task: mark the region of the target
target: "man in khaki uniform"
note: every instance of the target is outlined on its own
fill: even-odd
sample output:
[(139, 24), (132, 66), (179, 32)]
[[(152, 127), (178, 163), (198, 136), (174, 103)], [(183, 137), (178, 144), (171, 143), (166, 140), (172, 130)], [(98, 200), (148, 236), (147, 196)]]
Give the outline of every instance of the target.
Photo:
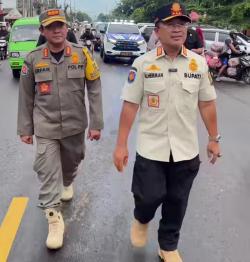
[(135, 202), (134, 219), (131, 229), (131, 241), (134, 246), (141, 247), (146, 245), (148, 225), (153, 218), (158, 207), (162, 205), (162, 214), (158, 234), (158, 239), (160, 247), (159, 256), (165, 262), (181, 262), (182, 260), (177, 249), (181, 226), (185, 215), (189, 195), (193, 181), (198, 172), (200, 164), (196, 122), (198, 108), (209, 134), (207, 150), (213, 164), (220, 155), (219, 138), (217, 127), (216, 110), (215, 102), (216, 93), (208, 74), (208, 69), (204, 58), (186, 49), (183, 45), (185, 41), (190, 18), (186, 15), (184, 6), (177, 3), (173, 3), (160, 8), (156, 14), (156, 32), (163, 46), (155, 49), (135, 60), (124, 88), (122, 96), (124, 102), (121, 114), (117, 143), (114, 153), (114, 163), (118, 171), (122, 172), (128, 161), (128, 151), (127, 144), (128, 136), (138, 110), (139, 109), (137, 152), (133, 175), (132, 190)]
[[(21, 72), (18, 115), (18, 133), (23, 143), (33, 144), (33, 135), (36, 135), (37, 147), (34, 169), (37, 173), (41, 184), (39, 199), (39, 206), (45, 210), (49, 225), (49, 231), (46, 244), (49, 249), (59, 249), (63, 244), (64, 224), (62, 216), (59, 210), (61, 200), (71, 200), (73, 196), (73, 181), (76, 175), (78, 166), (84, 157), (85, 146), (84, 142), (85, 130), (88, 126), (87, 137), (91, 140), (99, 140), (103, 126), (103, 119), (100, 74), (97, 65), (88, 51), (79, 45), (71, 43), (66, 40), (67, 26), (63, 10), (54, 9), (46, 11), (40, 15), (41, 33), (47, 38), (47, 43), (39, 47), (27, 55), (26, 59)], [(86, 81), (89, 104), (89, 117), (90, 121), (89, 128), (85, 103), (85, 83)]]

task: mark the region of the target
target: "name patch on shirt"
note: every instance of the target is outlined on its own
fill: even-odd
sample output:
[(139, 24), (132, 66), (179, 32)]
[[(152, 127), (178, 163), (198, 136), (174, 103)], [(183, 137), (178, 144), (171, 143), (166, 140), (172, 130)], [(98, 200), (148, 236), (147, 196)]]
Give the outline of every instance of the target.
[(50, 72), (50, 68), (49, 67), (45, 67), (43, 68), (36, 68), (35, 71), (36, 75), (38, 73), (46, 72)]
[(202, 77), (202, 75), (197, 73), (184, 73), (184, 77), (186, 78), (195, 79), (201, 79)]
[(147, 77), (147, 79), (150, 78), (162, 78), (163, 77), (163, 73), (144, 73), (146, 79)]
[(160, 103), (160, 99), (158, 95), (148, 95), (148, 107), (150, 107), (159, 108)]
[(77, 64), (70, 64), (72, 65), (68, 65), (68, 70), (80, 70), (78, 69), (83, 70), (84, 70), (84, 64), (80, 64), (76, 65)]

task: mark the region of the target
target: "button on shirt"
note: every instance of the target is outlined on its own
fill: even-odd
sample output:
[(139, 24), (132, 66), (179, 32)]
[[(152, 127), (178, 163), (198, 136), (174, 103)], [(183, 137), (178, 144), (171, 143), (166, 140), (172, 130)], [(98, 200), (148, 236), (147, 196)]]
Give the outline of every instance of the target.
[(190, 51), (183, 47), (180, 55), (172, 61), (165, 53), (162, 46), (136, 59), (129, 73), (128, 79), (123, 90), (122, 97), (123, 100), (140, 105), (137, 147), (137, 152), (143, 157), (154, 160), (169, 162), (171, 151), (175, 162), (192, 159), (199, 153), (199, 149), (197, 131), (197, 123), (198, 101), (210, 101), (216, 99), (216, 93), (208, 74), (208, 68), (204, 58)]

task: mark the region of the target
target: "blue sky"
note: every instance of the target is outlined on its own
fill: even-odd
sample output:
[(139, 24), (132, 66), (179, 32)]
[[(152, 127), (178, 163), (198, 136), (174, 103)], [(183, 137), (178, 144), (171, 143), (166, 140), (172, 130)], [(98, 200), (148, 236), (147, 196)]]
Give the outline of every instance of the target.
[[(96, 16), (100, 13), (109, 13), (115, 6), (118, 1), (119, 3), (119, 0), (71, 0), (72, 8), (73, 6), (74, 8), (74, 3), (77, 10), (83, 11), (87, 13), (92, 17)], [(15, 7), (16, 5), (16, 0), (2, 0), (4, 8), (5, 7)], [(58, 0), (58, 2), (64, 2), (64, 0)], [(67, 0), (67, 1), (69, 4), (70, 0)]]

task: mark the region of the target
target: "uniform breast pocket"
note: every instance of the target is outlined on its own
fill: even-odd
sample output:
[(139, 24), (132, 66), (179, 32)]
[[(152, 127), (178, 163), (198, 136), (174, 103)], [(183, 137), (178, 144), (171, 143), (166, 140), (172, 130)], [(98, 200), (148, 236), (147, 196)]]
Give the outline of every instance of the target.
[(67, 73), (67, 77), (71, 82), (72, 80), (71, 89), (73, 91), (81, 90), (84, 88), (85, 74), (85, 69), (84, 65), (69, 65), (68, 68)]
[(176, 102), (177, 108), (179, 111), (186, 112), (194, 111), (197, 109), (198, 103), (199, 82), (200, 81), (194, 81), (190, 82), (184, 81), (179, 83), (179, 86), (176, 98)]
[(52, 76), (52, 72), (48, 71), (50, 72), (46, 72), (36, 73), (35, 76), (36, 88), (36, 92), (40, 95), (51, 95), (53, 93)]
[(164, 109), (165, 91), (165, 86), (163, 82), (151, 81), (145, 81), (144, 84), (144, 96), (143, 107), (147, 108), (154, 111), (160, 111)]

